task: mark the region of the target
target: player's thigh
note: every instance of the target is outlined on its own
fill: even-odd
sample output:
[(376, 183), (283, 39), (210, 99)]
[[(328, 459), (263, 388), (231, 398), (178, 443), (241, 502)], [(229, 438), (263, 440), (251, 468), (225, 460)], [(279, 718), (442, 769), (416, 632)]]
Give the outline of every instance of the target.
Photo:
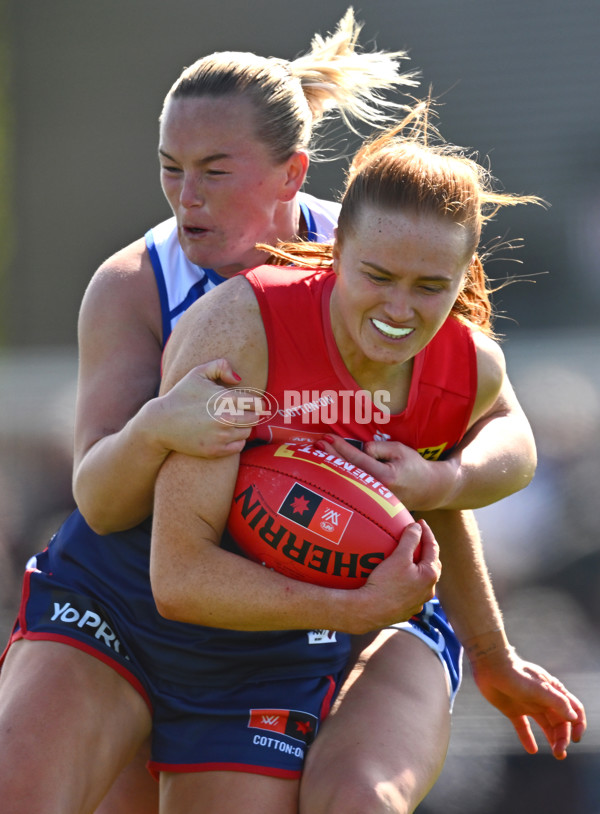
[(298, 814), (298, 780), (285, 779), (250, 773), (225, 771), (211, 771), (194, 773), (176, 773), (162, 772), (160, 779), (160, 814), (231, 814), (236, 811), (245, 814), (265, 814), (272, 812), (278, 814)]
[(124, 768), (95, 812), (95, 814), (158, 814), (159, 808), (159, 784), (151, 775), (146, 767), (150, 757), (150, 739), (147, 739), (130, 763)]
[(420, 639), (403, 631), (384, 631), (363, 654), (359, 667), (349, 676), (340, 701), (333, 713), (327, 718), (309, 752), (302, 781), (300, 811), (304, 814), (336, 814), (340, 812), (411, 812), (432, 787), (443, 766), (450, 734), (449, 690), (444, 667), (435, 653)]
[(121, 770), (133, 757), (150, 732), (151, 718), (146, 704), (132, 686), (113, 669), (94, 657), (68, 645), (54, 642), (21, 640), (11, 646), (0, 675), (0, 788), (5, 814), (36, 814), (90, 811), (97, 805)]

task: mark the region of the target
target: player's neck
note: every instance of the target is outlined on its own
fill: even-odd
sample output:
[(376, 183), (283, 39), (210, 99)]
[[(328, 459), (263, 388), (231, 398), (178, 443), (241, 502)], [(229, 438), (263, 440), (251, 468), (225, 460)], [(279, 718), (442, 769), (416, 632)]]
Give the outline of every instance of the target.
[(299, 239), (304, 240), (308, 239), (308, 229), (301, 211), (297, 196), (289, 202), (281, 202), (276, 211), (274, 222), (274, 240), (291, 241)]

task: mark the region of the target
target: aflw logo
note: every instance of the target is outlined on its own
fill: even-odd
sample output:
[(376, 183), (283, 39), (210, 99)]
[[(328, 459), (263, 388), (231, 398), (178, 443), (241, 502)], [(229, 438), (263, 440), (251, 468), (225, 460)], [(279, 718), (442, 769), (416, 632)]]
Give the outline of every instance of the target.
[(311, 743), (316, 733), (318, 722), (317, 717), (306, 711), (278, 709), (250, 709), (248, 728), (259, 729), (277, 733), (307, 744)]
[(320, 524), (323, 529), (327, 531), (332, 531), (338, 527), (340, 518), (340, 513), (331, 509), (326, 509), (323, 513), (322, 519)]
[(331, 542), (337, 545), (340, 541), (353, 513), (352, 511), (309, 489), (302, 484), (296, 482), (286, 496), (277, 513), (303, 527), (312, 531)]

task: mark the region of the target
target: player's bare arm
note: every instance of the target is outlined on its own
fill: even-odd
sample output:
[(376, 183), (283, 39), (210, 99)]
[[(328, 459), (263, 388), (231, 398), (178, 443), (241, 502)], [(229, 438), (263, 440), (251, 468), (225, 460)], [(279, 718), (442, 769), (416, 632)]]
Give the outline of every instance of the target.
[[(166, 453), (140, 442), (137, 434), (144, 422), (131, 420), (143, 404), (155, 395), (159, 384), (161, 344), (158, 296), (149, 260), (142, 240), (130, 245), (105, 262), (91, 279), (82, 304), (79, 320), (79, 372), (74, 455), (74, 495), (85, 517), (102, 532), (111, 521), (107, 514), (124, 510), (123, 527), (137, 523), (149, 513), (152, 482)], [(114, 471), (121, 472), (121, 479), (114, 478)]]
[(530, 425), (520, 405), (506, 373), (504, 355), (498, 343), (477, 331), (474, 336), (477, 348), (478, 376), (478, 391), (469, 429), (461, 443), (448, 459), (449, 464), (455, 468), (452, 491), (447, 495), (445, 502), (437, 507), (449, 509), (474, 509), (491, 504), (527, 486), (533, 477), (537, 462), (535, 443)]
[(586, 719), (583, 705), (560, 681), (538, 665), (523, 661), (510, 645), (485, 562), (479, 532), (472, 512), (454, 512), (440, 511), (427, 514), (427, 519), (439, 540), (444, 567), (439, 587), (439, 593), (449, 618), (465, 650), (477, 686), (486, 699), (511, 721), (524, 749), (531, 754), (537, 752), (537, 743), (528, 719), (532, 718), (539, 724), (557, 759), (564, 759), (571, 741), (578, 742), (585, 731)]
[(80, 510), (92, 528), (102, 534), (135, 526), (151, 513), (154, 484), (159, 468), (172, 449), (196, 455), (217, 456), (240, 452), (249, 432), (247, 419), (244, 426), (217, 424), (208, 417), (205, 406), (210, 396), (237, 381), (236, 373), (227, 361), (222, 359), (191, 369), (183, 381), (166, 395), (158, 397), (162, 348), (162, 329), (157, 288), (148, 254), (143, 241), (138, 241), (110, 258), (98, 271), (86, 291), (79, 322), (80, 363), (75, 445), (74, 491)]

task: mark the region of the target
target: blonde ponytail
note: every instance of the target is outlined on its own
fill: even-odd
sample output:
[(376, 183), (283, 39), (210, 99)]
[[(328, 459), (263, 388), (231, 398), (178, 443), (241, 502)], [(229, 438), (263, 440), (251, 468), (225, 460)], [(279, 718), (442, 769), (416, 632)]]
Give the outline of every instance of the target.
[(298, 149), (310, 150), (314, 128), (326, 117), (337, 112), (354, 131), (354, 121), (382, 127), (402, 105), (385, 99), (384, 93), (401, 86), (411, 87), (417, 84), (415, 72), (401, 73), (398, 62), (406, 57), (405, 52), (361, 52), (356, 47), (361, 25), (357, 24), (351, 7), (339, 23), (334, 32), (325, 38), (315, 34), (309, 53), (292, 61), (263, 57), (243, 52), (218, 52), (202, 58), (184, 70), (167, 95), (165, 103), (178, 98), (242, 96), (254, 105), (257, 138), (267, 146), (276, 162), (283, 162)]
[(356, 22), (353, 9), (349, 8), (333, 33), (324, 38), (317, 33), (313, 38), (310, 52), (288, 63), (291, 73), (299, 80), (316, 124), (330, 111), (336, 109), (347, 124), (353, 129), (352, 119), (381, 127), (389, 122), (393, 114), (403, 105), (385, 99), (382, 93), (400, 87), (414, 87), (418, 85), (417, 72), (401, 72), (399, 62), (409, 58), (405, 51), (385, 52), (379, 51), (367, 52), (359, 51), (357, 43), (362, 25)]

